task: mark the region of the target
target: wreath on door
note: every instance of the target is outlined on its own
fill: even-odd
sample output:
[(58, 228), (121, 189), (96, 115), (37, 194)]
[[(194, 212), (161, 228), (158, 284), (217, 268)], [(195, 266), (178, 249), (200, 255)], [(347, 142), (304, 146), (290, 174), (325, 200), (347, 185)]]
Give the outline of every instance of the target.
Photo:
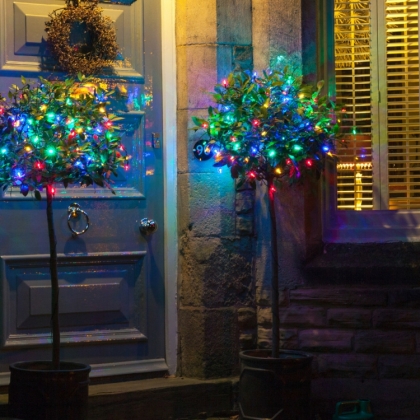
[(73, 0), (72, 2), (68, 1), (66, 8), (56, 10), (49, 15), (50, 20), (46, 22), (47, 42), (52, 55), (62, 69), (68, 73), (73, 74), (81, 73), (87, 75), (97, 74), (105, 67), (111, 66), (117, 57), (119, 48), (116, 39), (116, 32), (111, 18), (103, 15), (102, 10), (97, 5), (97, 0), (80, 3), (78, 0)]

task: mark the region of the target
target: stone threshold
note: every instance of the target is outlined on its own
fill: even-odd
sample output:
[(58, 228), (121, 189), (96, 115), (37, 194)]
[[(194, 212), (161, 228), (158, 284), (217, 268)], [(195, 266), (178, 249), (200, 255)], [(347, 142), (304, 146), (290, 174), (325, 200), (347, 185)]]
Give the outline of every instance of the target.
[[(137, 419), (158, 420), (173, 420), (229, 418), (236, 418), (233, 409), (238, 378), (231, 378), (203, 380), (179, 377), (168, 377), (103, 384), (93, 384), (89, 386), (89, 415), (88, 420), (133, 420)], [(7, 416), (7, 394), (1, 394), (0, 399), (0, 417)]]

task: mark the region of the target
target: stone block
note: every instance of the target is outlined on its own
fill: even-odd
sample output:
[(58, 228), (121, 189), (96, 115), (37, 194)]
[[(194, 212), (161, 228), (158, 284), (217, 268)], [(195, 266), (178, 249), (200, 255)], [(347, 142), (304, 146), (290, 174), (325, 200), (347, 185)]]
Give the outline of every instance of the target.
[(272, 322), (272, 316), (271, 307), (266, 307), (261, 306), (257, 307), (257, 321), (258, 325), (267, 328), (271, 328)]
[[(233, 47), (230, 45), (217, 45), (217, 82), (219, 83), (228, 76), (229, 73), (233, 70), (235, 66), (233, 58)], [(210, 90), (213, 91), (214, 89)]]
[(299, 333), (300, 348), (304, 350), (314, 351), (349, 352), (352, 348), (352, 341), (354, 333), (350, 331), (346, 331), (323, 329), (312, 329), (310, 330), (304, 330)]
[(402, 379), (420, 379), (420, 355), (388, 355), (384, 356), (380, 356), (378, 360), (378, 369), (380, 378), (395, 379), (395, 378)]
[(322, 308), (314, 308), (303, 306), (292, 305), (288, 307), (280, 310), (280, 325), (295, 326), (300, 326), (305, 328), (316, 327), (321, 327), (326, 326), (326, 309)]
[(214, 44), (217, 40), (217, 0), (185, 0), (176, 2), (176, 44), (182, 46), (194, 44)]
[[(301, 271), (304, 255), (304, 248), (296, 242), (283, 240), (279, 240), (278, 245), (278, 256), (277, 263), (279, 274), (279, 284), (280, 288), (293, 288), (298, 287), (303, 284), (302, 269)], [(282, 237), (280, 232), (278, 238)]]
[(248, 70), (252, 71), (253, 67), (253, 50), (251, 46), (233, 46), (233, 66), (235, 69)]
[(180, 255), (180, 283), (179, 294), (181, 304), (185, 306), (206, 307), (210, 308), (236, 306), (250, 306), (254, 300), (254, 295), (252, 281), (252, 266), (251, 262), (252, 242), (250, 238), (243, 238), (235, 240), (218, 238), (196, 237), (186, 234), (181, 238)]
[(291, 302), (300, 303), (306, 303), (333, 306), (385, 306), (387, 303), (387, 292), (384, 290), (361, 288), (334, 288), (313, 289), (306, 289), (302, 288), (290, 291), (290, 298)]
[(235, 210), (238, 215), (253, 214), (254, 210), (255, 194), (253, 190), (245, 189), (237, 192), (235, 199)]
[(204, 311), (197, 309), (184, 309), (180, 308), (178, 312), (179, 355), (178, 366), (179, 374), (182, 376), (193, 377), (204, 377), (205, 375), (203, 365), (203, 361), (205, 357), (206, 349), (204, 340), (207, 338), (205, 330), (205, 320)]
[(302, 0), (302, 64), (303, 70), (302, 72), (305, 77), (304, 81), (305, 83), (314, 84), (318, 81), (317, 72), (317, 20), (313, 18), (317, 13), (317, 4), (311, 0)]
[(257, 305), (262, 306), (267, 306), (271, 305), (271, 289), (270, 289), (266, 287), (262, 287), (257, 284), (256, 289), (256, 301)]
[(254, 219), (252, 214), (247, 214), (243, 215), (238, 215), (236, 218), (236, 231), (238, 235), (243, 236), (252, 236), (253, 234)]
[(257, 341), (258, 348), (264, 349), (271, 348), (272, 346), (272, 333), (271, 329), (260, 326), (258, 326), (257, 335), (258, 338)]
[(191, 231), (194, 224), (190, 221), (189, 198), (190, 185), (189, 174), (179, 174), (178, 177), (177, 199), (178, 221), (178, 237), (180, 237), (187, 232)]
[(219, 235), (227, 237), (235, 236), (236, 229), (235, 222), (236, 217), (235, 208), (235, 193), (233, 181), (228, 174), (217, 174), (217, 179), (215, 179), (215, 174), (197, 173), (192, 174), (182, 174), (178, 175), (178, 207), (179, 233), (180, 235), (187, 230), (194, 236), (215, 236)]
[(269, 16), (271, 11), (270, 0), (253, 0), (252, 5), (252, 34), (254, 50), (254, 69), (257, 71), (261, 71), (265, 69), (269, 66), (270, 59), (269, 55), (270, 49), (270, 32), (267, 28), (267, 16)]
[(328, 309), (327, 314), (327, 320), (328, 326), (332, 327), (341, 328), (352, 328), (356, 329), (371, 328), (372, 324), (372, 311), (368, 309), (335, 308), (333, 309)]
[(257, 324), (257, 319), (256, 310), (253, 308), (239, 308), (238, 311), (238, 325), (240, 330), (244, 330), (256, 328)]
[(389, 298), (389, 304), (393, 306), (402, 306), (405, 308), (409, 307), (410, 308), (415, 308), (420, 309), (420, 288), (410, 288), (412, 289), (389, 290), (388, 294)]
[(409, 354), (415, 352), (415, 334), (408, 331), (383, 331), (375, 330), (373, 331), (356, 331), (354, 343), (355, 351), (361, 353), (386, 353)]
[(323, 377), (361, 378), (360, 379), (377, 377), (377, 357), (372, 355), (352, 354), (320, 354), (316, 356), (317, 362), (318, 374)]
[(375, 328), (402, 329), (418, 329), (420, 326), (420, 310), (411, 309), (407, 308), (408, 309), (378, 309), (374, 311), (373, 318), (373, 324)]
[[(217, 5), (218, 42), (223, 44), (248, 45), (252, 45), (252, 17), (251, 0), (243, 0), (239, 1), (231, 0), (218, 0)], [(233, 24), (234, 21), (240, 24)]]
[(201, 309), (181, 308), (179, 311), (179, 321), (180, 355), (179, 366), (180, 374), (184, 376), (196, 378), (210, 378), (231, 376), (238, 373), (239, 365), (238, 352), (239, 354), (239, 333), (236, 318), (236, 311), (234, 308), (214, 309)]
[(280, 348), (283, 349), (298, 349), (299, 347), (298, 333), (297, 329), (288, 329), (280, 328), (279, 333), (280, 331)]
[(207, 108), (211, 103), (211, 99), (207, 92), (213, 91), (215, 85), (218, 81), (218, 74), (217, 70), (218, 66), (218, 47), (214, 45), (197, 45), (177, 46), (177, 104), (178, 110), (183, 109), (192, 109)]

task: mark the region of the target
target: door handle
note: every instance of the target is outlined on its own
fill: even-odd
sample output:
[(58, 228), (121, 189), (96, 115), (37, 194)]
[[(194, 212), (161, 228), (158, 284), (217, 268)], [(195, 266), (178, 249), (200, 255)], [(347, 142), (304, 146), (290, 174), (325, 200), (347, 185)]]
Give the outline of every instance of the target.
[(144, 219), (141, 219), (139, 228), (140, 232), (144, 235), (149, 235), (155, 232), (158, 228), (158, 226), (156, 222), (152, 219), (142, 218)]
[[(67, 212), (68, 212), (67, 224), (72, 233), (77, 236), (85, 233), (88, 229), (90, 225), (90, 222), (88, 214), (83, 210), (81, 209), (79, 204), (77, 203), (72, 203), (68, 208)], [(77, 218), (81, 215), (82, 215), (84, 216), (86, 220), (86, 224), (84, 229), (80, 231), (77, 231), (72, 228), (71, 223), (70, 224), (71, 219)]]

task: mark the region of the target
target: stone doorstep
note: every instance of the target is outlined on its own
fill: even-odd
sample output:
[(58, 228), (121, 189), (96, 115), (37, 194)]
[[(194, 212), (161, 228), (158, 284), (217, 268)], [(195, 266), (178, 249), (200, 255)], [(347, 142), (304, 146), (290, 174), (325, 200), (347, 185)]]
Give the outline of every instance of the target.
[[(206, 418), (222, 418), (220, 413), (226, 413), (226, 419), (233, 408), (234, 400), (234, 392), (238, 379), (234, 378), (207, 380), (201, 380), (178, 377), (170, 377), (105, 384), (89, 385), (89, 420), (141, 420), (168, 420)], [(7, 394), (0, 394), (0, 416), (7, 416)]]

